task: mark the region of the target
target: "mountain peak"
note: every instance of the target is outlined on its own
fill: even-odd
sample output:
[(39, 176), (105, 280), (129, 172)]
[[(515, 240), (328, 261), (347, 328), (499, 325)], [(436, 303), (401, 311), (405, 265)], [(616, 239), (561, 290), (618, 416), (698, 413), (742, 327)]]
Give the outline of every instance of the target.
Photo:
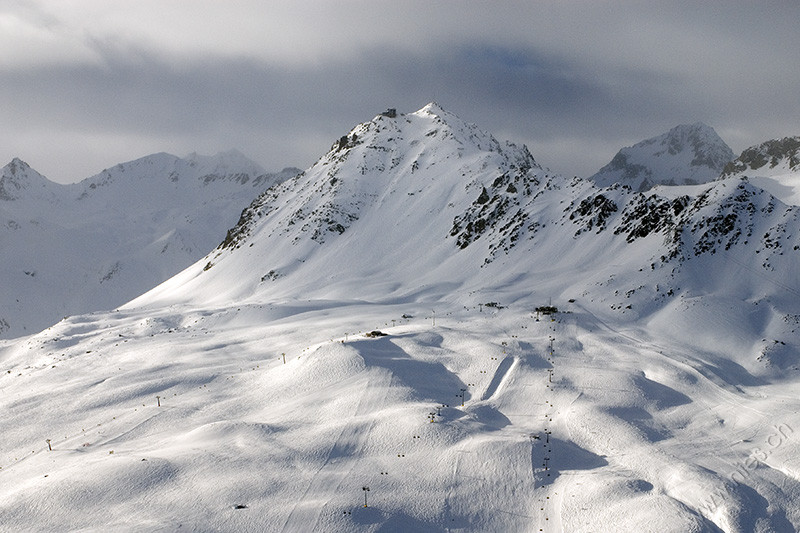
[[(358, 125), (334, 142), (329, 152), (321, 160), (322, 164), (341, 163), (354, 154), (364, 162), (374, 160), (376, 152), (395, 155), (389, 163), (390, 168), (396, 165), (402, 160), (414, 159), (413, 166), (417, 169), (425, 160), (427, 165), (441, 164), (448, 159), (460, 159), (470, 155), (496, 153), (510, 160), (511, 167), (540, 168), (524, 145), (520, 147), (510, 142), (500, 143), (490, 134), (480, 129), (474, 124), (466, 122), (456, 115), (445, 110), (438, 103), (432, 102), (412, 113), (399, 115), (392, 109), (378, 115), (372, 120)], [(367, 172), (366, 163), (362, 163), (360, 170), (362, 174)], [(386, 164), (380, 163), (375, 169), (385, 168)]]
[(245, 207), (261, 192), (296, 175), (300, 170), (289, 168), (274, 174), (266, 173), (235, 150), (212, 156), (193, 155), (185, 159), (162, 152), (112, 166), (78, 183), (62, 184), (49, 182), (18, 157), (0, 169), (0, 248), (3, 252), (0, 268), (0, 338), (19, 336), (45, 327), (68, 315), (115, 307), (162, 282), (200, 258), (217, 245)]
[(30, 165), (18, 157), (14, 157), (9, 163), (2, 168), (2, 176), (25, 176), (31, 172), (38, 174)]
[(422, 108), (415, 113), (420, 114), (425, 114), (439, 116), (445, 115), (450, 113), (445, 110), (441, 105), (434, 101), (427, 104)]
[(697, 121), (690, 124), (680, 124), (672, 128), (669, 133), (675, 132), (686, 131), (702, 131), (707, 130), (714, 131), (713, 128), (701, 121)]
[[(425, 250), (426, 268), (438, 268), (438, 258), (448, 257), (456, 250), (471, 249), (465, 253), (483, 265), (503, 256), (533, 231), (526, 209), (540, 188), (544, 173), (526, 148), (499, 142), (492, 136), (432, 103), (411, 114), (383, 114), (356, 126), (334, 143), (330, 151), (302, 174), (262, 194), (243, 213), (240, 221), (202, 268), (213, 271), (202, 279), (225, 279), (227, 268), (235, 269), (254, 254), (275, 265), (274, 272), (294, 271), (300, 266), (279, 258), (302, 257), (311, 264), (315, 253), (354, 254), (340, 243), (356, 240), (369, 243), (369, 251), (354, 253), (371, 257), (367, 263), (355, 265), (352, 257), (343, 259), (349, 271), (404, 268), (421, 269), (420, 251)], [(263, 274), (242, 276), (220, 293), (247, 292), (263, 283)]]
[(24, 195), (26, 191), (35, 191), (45, 189), (56, 185), (45, 177), (40, 174), (18, 157), (14, 157), (9, 163), (0, 170), (0, 200), (5, 200), (7, 201), (19, 199)]
[[(702, 122), (696, 122), (692, 124), (684, 124), (676, 126), (669, 131), (666, 135), (673, 143), (680, 143), (682, 147), (672, 143), (668, 148), (675, 152), (679, 151), (688, 147), (694, 148), (695, 151), (702, 150), (703, 145), (718, 145), (725, 144), (713, 128)], [(692, 146), (686, 146), (687, 143)]]
[(11, 162), (3, 168), (9, 168), (13, 174), (18, 166), (24, 169), (28, 169), (31, 168), (26, 162), (22, 160), (18, 157), (14, 157)]
[[(476, 125), (467, 122), (457, 115), (445, 109), (436, 102), (430, 102), (416, 112), (410, 114), (410, 116), (437, 120), (444, 123), (451, 127), (459, 129), (465, 129), (481, 131)], [(485, 135), (492, 136), (487, 133), (481, 132)]]
[(609, 163), (589, 178), (599, 186), (604, 187), (617, 183), (627, 185), (636, 190), (647, 190), (656, 185), (679, 185), (705, 183), (715, 180), (727, 162), (732, 160), (734, 155), (731, 149), (718, 135), (714, 129), (702, 122), (675, 126), (664, 134), (642, 141), (632, 146), (621, 149)]

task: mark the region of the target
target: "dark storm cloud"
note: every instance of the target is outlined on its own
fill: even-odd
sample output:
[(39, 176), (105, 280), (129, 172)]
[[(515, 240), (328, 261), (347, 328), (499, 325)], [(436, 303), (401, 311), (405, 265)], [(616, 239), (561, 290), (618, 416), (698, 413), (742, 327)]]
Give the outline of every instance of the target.
[[(389, 106), (412, 112), (432, 100), (500, 137), (528, 144), (539, 161), (559, 172), (587, 175), (606, 163), (620, 147), (665, 131), (677, 124), (701, 120), (715, 127), (736, 151), (772, 137), (799, 133), (797, 87), (800, 82), (795, 56), (799, 44), (795, 3), (700, 5), (695, 3), (591, 2), (469, 2), (470, 9), (456, 9), (461, 3), (410, 2), (388, 8), (379, 2), (318, 3), (299, 9), (289, 2), (266, 14), (262, 3), (244, 1), (224, 10), (215, 2), (199, 2), (197, 10), (181, 10), (182, 2), (126, 4), (125, 18), (109, 9), (89, 27), (67, 10), (48, 12), (43, 3), (17, 1), (34, 15), (10, 11), (19, 38), (2, 43), (30, 42), (26, 52), (0, 54), (0, 98), (8, 104), (0, 108), (0, 160), (19, 155), (53, 179), (74, 181), (120, 161), (163, 150), (181, 155), (195, 150), (206, 153), (236, 147), (271, 169), (287, 165), (308, 166), (341, 134)], [(102, 10), (104, 3), (80, 2)]]

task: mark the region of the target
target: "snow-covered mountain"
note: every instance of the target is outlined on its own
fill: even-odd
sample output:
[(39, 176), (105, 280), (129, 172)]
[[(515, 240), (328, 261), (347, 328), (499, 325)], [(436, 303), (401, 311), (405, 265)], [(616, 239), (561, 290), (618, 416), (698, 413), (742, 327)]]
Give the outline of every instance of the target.
[(54, 201), (61, 188), (34, 170), (22, 160), (16, 158), (0, 170), (0, 201), (4, 202), (17, 201), (24, 199), (31, 201)]
[(719, 179), (728, 179), (734, 177), (746, 177), (749, 181), (766, 190), (786, 203), (794, 205), (800, 205), (800, 137), (788, 137), (781, 139), (771, 140), (744, 150), (740, 156), (726, 166)]
[(791, 531), (800, 527), (799, 401), (795, 393), (800, 374), (800, 223), (797, 210), (739, 176), (696, 186), (659, 187), (645, 194), (618, 185), (599, 189), (589, 181), (553, 175), (539, 166), (526, 148), (497, 140), (433, 103), (412, 114), (381, 113), (340, 138), (311, 168), (258, 196), (212, 254), (116, 311), (72, 317), (28, 338), (0, 343), (0, 406), (6, 415), (0, 424), (0, 522), (18, 530), (82, 529), (276, 531), (726, 531)]
[(602, 188), (617, 183), (627, 185), (637, 191), (645, 191), (656, 185), (692, 185), (710, 182), (717, 178), (727, 163), (734, 159), (734, 154), (730, 148), (718, 135), (713, 128), (699, 122), (689, 125), (679, 125), (664, 134), (643, 141), (632, 146), (621, 149), (610, 162), (589, 178)]
[(77, 184), (63, 185), (51, 182), (17, 158), (0, 170), (0, 273), (4, 282), (0, 292), (0, 336), (11, 337), (35, 332), (68, 315), (115, 307), (177, 273), (213, 248), (236, 219), (236, 213), (267, 188), (297, 173), (298, 169), (287, 169), (277, 174), (269, 174), (238, 152), (233, 151), (212, 156), (192, 155), (184, 159), (167, 154), (156, 154), (116, 166)]

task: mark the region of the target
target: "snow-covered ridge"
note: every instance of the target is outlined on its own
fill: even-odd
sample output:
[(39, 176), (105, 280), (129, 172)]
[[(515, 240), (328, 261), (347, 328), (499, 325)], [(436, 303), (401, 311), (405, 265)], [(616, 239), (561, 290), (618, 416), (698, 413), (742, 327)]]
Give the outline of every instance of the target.
[(720, 177), (725, 178), (747, 172), (755, 172), (759, 175), (765, 176), (777, 173), (786, 173), (787, 171), (800, 172), (800, 137), (787, 137), (782, 139), (771, 140), (744, 150), (740, 156), (726, 165)]
[(85, 199), (113, 183), (116, 187), (112, 194), (119, 195), (119, 189), (126, 188), (126, 194), (137, 194), (144, 186), (143, 194), (155, 196), (153, 189), (159, 188), (186, 195), (209, 194), (202, 189), (218, 182), (232, 182), (257, 190), (265, 189), (300, 172), (297, 168), (288, 168), (278, 173), (268, 173), (258, 164), (248, 159), (238, 151), (233, 150), (212, 156), (204, 156), (194, 153), (184, 158), (165, 153), (154, 154), (135, 160), (119, 164), (79, 183), (79, 198)]
[(648, 190), (656, 185), (691, 185), (705, 183), (716, 179), (726, 164), (734, 158), (732, 150), (717, 134), (714, 129), (702, 123), (697, 123), (677, 126), (666, 133), (643, 141), (632, 146), (621, 149), (609, 163), (588, 179), (603, 187), (618, 183), (625, 184), (638, 191)]
[[(653, 262), (679, 265), (697, 256), (720, 254), (731, 251), (738, 262), (746, 259), (767, 272), (786, 269), (800, 258), (800, 212), (795, 206), (787, 206), (763, 189), (753, 185), (745, 179), (726, 179), (706, 188), (698, 187), (694, 196), (685, 195), (669, 198), (654, 194), (634, 193), (618, 188), (603, 191), (580, 200), (569, 218), (578, 225), (576, 235), (586, 231), (602, 232), (606, 230), (622, 236), (631, 244), (655, 234), (662, 238), (661, 255), (652, 257)], [(787, 273), (786, 282), (792, 285), (795, 281), (795, 274)]]
[[(175, 297), (233, 301), (257, 296), (263, 292), (288, 295), (302, 287), (343, 297), (375, 298), (388, 282), (401, 292), (413, 290), (400, 281), (410, 272), (419, 272), (420, 283), (446, 274), (455, 286), (470, 286), (483, 268), (504, 276), (534, 277), (537, 269), (593, 271), (600, 264), (618, 265), (616, 276), (630, 286), (622, 292), (637, 288), (649, 277), (637, 264), (669, 272), (650, 299), (640, 303), (646, 309), (663, 304), (688, 282), (679, 280), (682, 272), (691, 272), (696, 258), (718, 255), (736, 258), (790, 286), (796, 281), (790, 267), (800, 254), (800, 234), (796, 210), (745, 180), (731, 179), (704, 185), (657, 188), (647, 195), (619, 185), (599, 189), (586, 180), (567, 178), (544, 171), (525, 148), (502, 142), (432, 103), (416, 113), (380, 116), (357, 126), (333, 143), (332, 149), (307, 171), (264, 193), (247, 208), (217, 250), (178, 277), (138, 300), (134, 305), (164, 305)], [(701, 128), (697, 125), (671, 137), (689, 142)], [(742, 291), (755, 290), (745, 277)], [(350, 282), (360, 279), (357, 290)]]
[(735, 177), (746, 178), (752, 183), (766, 190), (786, 203), (793, 205), (800, 205), (800, 137), (788, 137), (781, 139), (774, 139), (749, 148), (743, 151), (741, 155), (726, 166), (720, 177), (724, 179)]

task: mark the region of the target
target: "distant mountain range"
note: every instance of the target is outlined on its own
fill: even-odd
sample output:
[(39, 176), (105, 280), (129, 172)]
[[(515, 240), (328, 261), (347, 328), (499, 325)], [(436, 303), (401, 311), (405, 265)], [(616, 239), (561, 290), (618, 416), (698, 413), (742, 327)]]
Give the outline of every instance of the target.
[[(123, 163), (73, 185), (54, 184), (17, 158), (3, 168), (0, 186), (0, 249), (3, 253), (0, 270), (7, 281), (0, 290), (0, 338), (35, 332), (65, 315), (115, 307), (160, 283), (207, 253), (235, 221), (237, 212), (248, 205), (254, 196), (302, 172), (292, 167), (271, 175), (236, 150), (211, 156), (190, 155), (186, 159), (163, 153)], [(734, 161), (733, 153), (711, 127), (700, 123), (678, 126), (664, 134), (623, 149), (590, 180), (600, 188), (622, 183), (639, 192), (660, 185), (707, 183), (722, 178), (747, 175), (750, 180), (785, 201), (800, 203), (800, 182), (795, 182), (798, 137), (772, 141), (749, 149)], [(482, 234), (501, 226), (505, 232), (494, 236), (489, 261), (500, 251), (505, 251), (531, 228), (531, 216), (508, 173), (496, 178), (507, 190), (486, 189), (479, 203), (453, 219), (450, 230), (459, 247), (465, 248)], [(344, 232), (358, 217), (366, 199), (359, 197), (342, 204), (336, 202), (341, 186), (333, 176), (330, 181), (332, 199), (312, 200), (293, 214), (293, 221), (303, 220), (302, 228), (314, 226), (313, 241), (322, 241), (334, 233)], [(524, 148), (515, 161), (504, 163), (511, 170), (541, 168)], [(364, 142), (357, 132), (336, 144), (340, 157)], [(269, 196), (276, 205), (285, 202), (290, 193), (274, 187)], [(410, 156), (405, 153), (376, 169), (391, 169)], [(491, 137), (481, 133), (485, 145), (499, 146), (498, 153), (510, 153)], [(379, 150), (395, 153), (401, 151), (393, 138)], [(230, 235), (240, 235), (244, 231), (240, 225)], [(363, 165), (361, 172), (375, 169)]]
[(213, 248), (255, 195), (299, 172), (291, 168), (271, 175), (237, 151), (231, 151), (212, 156), (189, 155), (186, 159), (162, 153), (118, 165), (75, 184), (65, 185), (52, 182), (17, 158), (0, 170), (0, 289), (0, 338), (36, 332), (68, 315), (116, 307), (180, 271)]

